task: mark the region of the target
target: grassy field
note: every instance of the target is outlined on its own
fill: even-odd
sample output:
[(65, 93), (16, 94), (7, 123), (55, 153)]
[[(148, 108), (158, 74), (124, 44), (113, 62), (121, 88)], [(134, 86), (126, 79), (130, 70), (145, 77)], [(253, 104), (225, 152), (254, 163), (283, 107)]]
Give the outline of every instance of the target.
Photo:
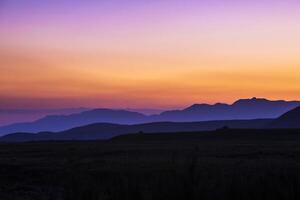
[(29, 199), (44, 200), (146, 200), (165, 200), (182, 199), (186, 200), (201, 199), (215, 200), (268, 199), (300, 199), (300, 130), (269, 131), (265, 130), (222, 130), (214, 132), (159, 134), (138, 134), (118, 137), (108, 141), (91, 141), (9, 143), (0, 143), (0, 200), (25, 200)]

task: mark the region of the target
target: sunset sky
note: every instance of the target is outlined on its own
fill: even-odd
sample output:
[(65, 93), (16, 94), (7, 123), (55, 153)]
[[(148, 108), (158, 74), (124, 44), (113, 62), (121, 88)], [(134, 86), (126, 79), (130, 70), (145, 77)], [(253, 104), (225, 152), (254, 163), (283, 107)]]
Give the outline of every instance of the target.
[(182, 107), (194, 103), (231, 102), (239, 98), (262, 97), (273, 99), (300, 100), (300, 0), (294, 0), (180, 0), (4, 0), (0, 0), (0, 108), (59, 108), (66, 107), (155, 108), (161, 109)]

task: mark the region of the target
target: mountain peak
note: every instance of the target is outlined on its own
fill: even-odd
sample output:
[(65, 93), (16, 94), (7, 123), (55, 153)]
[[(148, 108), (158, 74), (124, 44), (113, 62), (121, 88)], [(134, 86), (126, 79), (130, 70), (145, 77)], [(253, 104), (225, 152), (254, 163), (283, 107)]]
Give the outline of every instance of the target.
[(194, 110), (200, 107), (208, 107), (212, 105), (209, 104), (194, 104), (184, 109), (185, 110)]
[(263, 98), (252, 97), (254, 98), (248, 99), (240, 99), (234, 102), (233, 105), (242, 104), (257, 103), (262, 103), (273, 102), (267, 99)]
[(184, 109), (184, 111), (192, 111), (201, 109), (206, 108), (211, 108), (224, 107), (229, 105), (227, 104), (221, 103), (218, 103), (214, 104), (194, 104)]

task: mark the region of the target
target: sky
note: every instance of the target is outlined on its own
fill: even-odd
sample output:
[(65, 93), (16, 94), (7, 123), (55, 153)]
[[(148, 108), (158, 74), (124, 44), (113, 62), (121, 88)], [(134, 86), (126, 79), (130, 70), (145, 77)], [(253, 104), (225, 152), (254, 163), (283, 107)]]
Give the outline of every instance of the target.
[(8, 109), (86, 107), (133, 108), (154, 108), (163, 109), (183, 107), (195, 103), (210, 103), (221, 102), (230, 103), (239, 98), (262, 97), (273, 99), (300, 100), (300, 0), (253, 0), (249, 1), (227, 0), (67, 0), (0, 0), (0, 108)]

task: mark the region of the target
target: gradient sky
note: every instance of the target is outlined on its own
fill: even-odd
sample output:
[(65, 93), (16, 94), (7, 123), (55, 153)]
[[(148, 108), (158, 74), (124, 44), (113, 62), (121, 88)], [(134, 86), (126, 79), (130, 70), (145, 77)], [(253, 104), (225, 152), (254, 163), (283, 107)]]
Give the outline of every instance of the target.
[(253, 0), (249, 1), (225, 0), (82, 0), (0, 0), (0, 108), (51, 108), (84, 106), (89, 107), (173, 108), (201, 102), (211, 103), (218, 102), (231, 102), (239, 98), (262, 97), (273, 99), (300, 100), (300, 0)]

